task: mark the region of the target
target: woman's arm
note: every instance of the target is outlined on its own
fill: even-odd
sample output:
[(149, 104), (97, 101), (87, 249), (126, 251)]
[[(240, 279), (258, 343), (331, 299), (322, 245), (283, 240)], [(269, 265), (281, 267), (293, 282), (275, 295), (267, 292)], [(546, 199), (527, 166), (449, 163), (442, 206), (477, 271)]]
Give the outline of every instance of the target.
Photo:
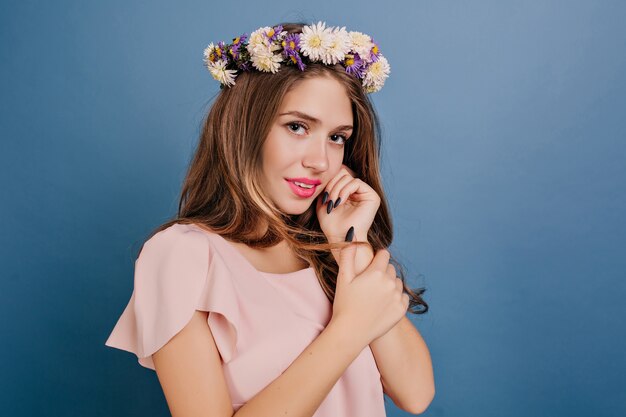
[(159, 350), (152, 355), (153, 361), (158, 378), (163, 390), (172, 417), (230, 417), (234, 414), (230, 396), (223, 372), (220, 356), (211, 331), (207, 322), (208, 312), (196, 310), (188, 324)]
[[(421, 335), (408, 318), (405, 316), (385, 334), (370, 342), (370, 346), (380, 372), (385, 394), (391, 398), (395, 405), (404, 410), (416, 414), (420, 414), (429, 406), (435, 395), (434, 377), (431, 357), (427, 346)], [(359, 246), (355, 258), (355, 273), (359, 274), (371, 263), (374, 253), (370, 246)], [(354, 241), (367, 241), (367, 234), (362, 231), (357, 231), (354, 236)], [(333, 250), (334, 257), (338, 259), (340, 251)], [(339, 242), (333, 238), (333, 242)]]
[(421, 414), (427, 409), (434, 397), (435, 391), (433, 371), (431, 357), (425, 342), (418, 331), (406, 316), (387, 332), (387, 333), (371, 342), (370, 346), (380, 372), (385, 393), (391, 398), (398, 407), (415, 414)]
[(314, 414), (344, 372), (367, 345), (367, 341), (360, 341), (351, 336), (348, 328), (340, 321), (332, 320), (320, 334), (292, 363), (284, 372), (245, 404), (234, 414), (222, 369), (220, 357), (207, 321), (207, 312), (196, 311), (189, 324), (163, 347), (153, 355), (153, 361), (171, 413), (173, 417), (198, 417), (202, 416), (239, 417), (309, 417)]
[(346, 369), (356, 358), (367, 345), (351, 337), (349, 330), (341, 322), (332, 320), (318, 336), (292, 363), (282, 374), (238, 410), (234, 417), (311, 417), (319, 407)]

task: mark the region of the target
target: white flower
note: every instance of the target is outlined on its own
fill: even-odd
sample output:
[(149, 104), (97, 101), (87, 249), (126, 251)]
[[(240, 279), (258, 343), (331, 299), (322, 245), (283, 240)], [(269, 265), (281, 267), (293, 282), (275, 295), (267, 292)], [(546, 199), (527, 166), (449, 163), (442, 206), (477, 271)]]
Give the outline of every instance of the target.
[(322, 62), (327, 65), (335, 64), (343, 60), (351, 48), (351, 38), (345, 27), (333, 29), (331, 35), (328, 47), (322, 57)]
[(324, 56), (331, 43), (332, 32), (332, 28), (325, 28), (325, 22), (320, 22), (314, 25), (305, 25), (302, 29), (300, 36), (300, 49), (303, 55), (308, 57), (312, 62), (319, 61)]
[(268, 27), (262, 27), (251, 33), (249, 38), (247, 47), (248, 51), (252, 54), (256, 50), (264, 50), (270, 46), (266, 36), (266, 33), (272, 28)]
[(210, 55), (211, 53), (214, 48), (214, 43), (210, 43), (204, 50), (204, 58), (205, 62), (208, 62), (210, 58)]
[[(210, 43), (204, 51), (204, 57), (205, 63), (210, 64), (208, 63), (214, 62), (221, 59), (222, 58), (221, 53), (217, 53), (220, 49), (214, 43)], [(211, 55), (213, 55), (212, 59)]]
[(250, 53), (250, 58), (254, 67), (261, 71), (265, 72), (269, 72), (276, 73), (280, 67), (280, 64), (283, 58), (280, 53), (277, 54), (273, 53), (271, 47), (267, 47), (263, 49), (259, 47)]
[(227, 61), (219, 59), (221, 60), (214, 62), (208, 61), (207, 66), (213, 78), (217, 80), (221, 83), (227, 86), (235, 85), (235, 79), (237, 71), (233, 70), (226, 69)]
[(250, 61), (255, 68), (261, 71), (274, 73), (278, 71), (282, 57), (280, 53), (273, 53), (281, 49), (280, 41), (287, 33), (287, 31), (283, 31), (278, 34), (275, 41), (269, 42), (268, 37), (274, 35), (274, 28), (266, 26), (258, 29), (251, 34), (248, 40), (247, 49), (250, 55)]
[(367, 62), (371, 62), (370, 55), (370, 51), (374, 45), (372, 41), (370, 36), (360, 32), (352, 31), (349, 33), (351, 38), (352, 46), (353, 51), (359, 54), (360, 58)]
[(282, 47), (281, 42), (284, 37), (284, 35), (282, 35), (275, 41), (270, 43), (269, 48), (269, 50), (273, 52), (281, 50), (282, 52)]
[(251, 34), (248, 40), (248, 51), (251, 53), (256, 50), (264, 50), (270, 48), (273, 52), (281, 48), (280, 42), (288, 32), (286, 31), (282, 31), (276, 35), (276, 39), (271, 42), (267, 38), (275, 35), (274, 28), (266, 26), (258, 29)]
[(386, 58), (382, 54), (378, 56), (378, 61), (371, 63), (367, 69), (364, 75), (363, 80), (363, 84), (365, 91), (369, 93), (379, 91), (384, 84), (385, 80), (389, 75), (390, 71), (390, 67)]

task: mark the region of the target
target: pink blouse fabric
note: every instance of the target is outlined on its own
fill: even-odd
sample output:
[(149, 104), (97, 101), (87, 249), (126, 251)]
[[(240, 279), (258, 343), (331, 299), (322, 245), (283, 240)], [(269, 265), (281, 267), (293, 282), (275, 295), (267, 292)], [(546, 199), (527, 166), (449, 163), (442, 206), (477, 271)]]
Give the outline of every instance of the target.
[[(235, 246), (216, 233), (212, 233), (195, 225), (174, 224), (151, 237), (145, 244), (135, 264), (134, 287), (130, 300), (105, 344), (107, 346), (131, 352), (137, 356), (139, 364), (154, 371), (152, 354), (161, 348), (189, 322), (195, 310), (209, 312), (207, 320), (222, 359), (223, 370), (235, 411), (276, 379), (323, 330), (331, 318), (332, 306), (323, 291), (312, 267), (290, 273), (280, 274), (257, 271)], [(350, 365), (334, 386), (313, 417), (377, 417), (386, 416), (381, 378), (369, 344)]]

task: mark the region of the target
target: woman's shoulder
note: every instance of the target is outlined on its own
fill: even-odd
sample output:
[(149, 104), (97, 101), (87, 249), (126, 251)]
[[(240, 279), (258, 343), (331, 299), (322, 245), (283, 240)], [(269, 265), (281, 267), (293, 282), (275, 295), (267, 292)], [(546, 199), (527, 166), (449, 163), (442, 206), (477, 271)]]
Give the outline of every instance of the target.
[(143, 261), (148, 260), (159, 263), (176, 258), (180, 258), (187, 259), (191, 256), (198, 255), (205, 259), (211, 243), (211, 239), (216, 233), (205, 227), (189, 223), (175, 223), (156, 232), (144, 242), (137, 261)]
[(136, 353), (142, 365), (155, 370), (151, 355), (163, 346), (188, 323), (195, 310), (216, 312), (220, 315), (211, 315), (208, 319), (222, 357), (228, 362), (235, 354), (236, 339), (240, 320), (237, 289), (233, 283), (230, 271), (211, 248), (210, 234), (195, 225), (175, 223), (154, 233), (144, 244), (135, 264), (133, 294), (128, 306), (106, 344)]
[(144, 245), (153, 245), (157, 243), (164, 244), (173, 244), (191, 241), (207, 240), (208, 238), (217, 234), (206, 226), (193, 223), (175, 223), (160, 230), (147, 239)]

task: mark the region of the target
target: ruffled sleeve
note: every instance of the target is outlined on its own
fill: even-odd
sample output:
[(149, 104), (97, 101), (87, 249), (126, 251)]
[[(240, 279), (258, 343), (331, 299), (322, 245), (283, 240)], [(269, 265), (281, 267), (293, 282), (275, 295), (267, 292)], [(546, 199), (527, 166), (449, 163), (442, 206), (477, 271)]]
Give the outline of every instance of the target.
[(237, 294), (230, 272), (222, 262), (214, 262), (211, 243), (206, 232), (192, 226), (176, 224), (157, 233), (146, 241), (135, 264), (134, 287), (130, 300), (105, 344), (107, 346), (131, 352), (137, 356), (140, 365), (155, 370), (151, 355), (161, 348), (189, 322), (195, 310), (208, 311), (208, 323), (223, 361), (228, 363), (236, 353), (239, 313)]

